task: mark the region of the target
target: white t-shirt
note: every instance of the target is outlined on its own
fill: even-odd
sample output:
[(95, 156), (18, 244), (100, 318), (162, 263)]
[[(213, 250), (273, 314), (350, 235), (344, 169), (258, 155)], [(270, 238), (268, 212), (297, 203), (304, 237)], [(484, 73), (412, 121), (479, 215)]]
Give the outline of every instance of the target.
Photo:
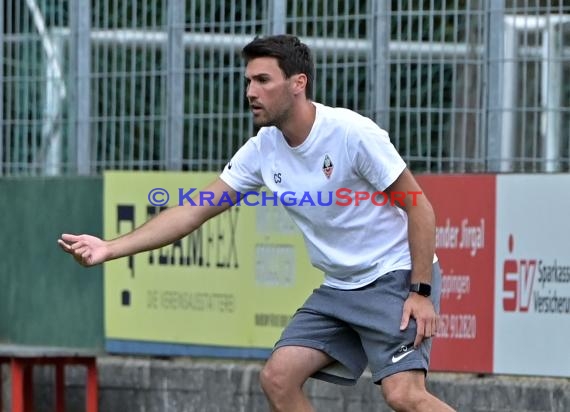
[[(242, 194), (265, 186), (276, 195), (302, 232), (312, 264), (323, 271), (325, 276), (324, 284), (338, 289), (354, 289), (370, 283), (389, 271), (412, 268), (407, 233), (408, 220), (405, 212), (388, 201), (382, 206), (375, 205), (369, 198), (356, 205), (355, 192), (373, 193), (383, 191), (395, 181), (407, 166), (390, 141), (387, 133), (369, 119), (347, 109), (332, 108), (315, 102), (316, 118), (307, 140), (297, 147), (290, 147), (277, 127), (264, 127), (238, 150), (221, 174), (221, 179), (234, 189)], [(383, 204), (388, 199), (378, 194), (374, 198), (377, 204)], [(270, 199), (264, 207), (275, 207)], [(251, 200), (262, 201), (261, 196)]]

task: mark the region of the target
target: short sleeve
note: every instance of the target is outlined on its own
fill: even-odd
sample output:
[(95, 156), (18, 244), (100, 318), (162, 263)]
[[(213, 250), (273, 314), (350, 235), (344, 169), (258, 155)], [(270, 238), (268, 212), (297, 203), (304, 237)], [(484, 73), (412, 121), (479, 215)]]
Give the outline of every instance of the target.
[(347, 148), (348, 154), (356, 173), (373, 185), (377, 190), (382, 191), (386, 190), (401, 174), (406, 169), (406, 164), (399, 154), (394, 146), (391, 142), (387, 132), (382, 129), (371, 120), (367, 118), (363, 118), (359, 124), (351, 127), (347, 135)]
[(235, 154), (232, 158), (226, 165), (219, 177), (233, 189), (239, 192), (258, 190), (263, 186), (263, 182), (260, 165), (260, 157), (258, 149), (253, 139), (249, 139)]

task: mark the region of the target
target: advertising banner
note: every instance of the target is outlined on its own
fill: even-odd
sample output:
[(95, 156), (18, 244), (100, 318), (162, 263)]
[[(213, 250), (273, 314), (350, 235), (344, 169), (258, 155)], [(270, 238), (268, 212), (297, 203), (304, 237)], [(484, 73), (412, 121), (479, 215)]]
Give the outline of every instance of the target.
[[(441, 321), (432, 351), (432, 371), (445, 371), (537, 375), (570, 377), (570, 357), (566, 356), (566, 344), (570, 338), (570, 245), (570, 190), (570, 175), (505, 175), (419, 175), (417, 179), (436, 211), (436, 250), (442, 269)], [(270, 202), (264, 206), (235, 206), (207, 223), (192, 234), (164, 248), (105, 263), (105, 309), (106, 347), (109, 352), (245, 357), (266, 357), (290, 317), (322, 279), (322, 274), (310, 265), (301, 235), (281, 206), (273, 206)], [(116, 238), (143, 224), (162, 210), (195, 196), (219, 175), (214, 173), (131, 172), (108, 172), (104, 180), (104, 238)]]
[(570, 175), (506, 175), (497, 177), (497, 217), (495, 287), (494, 373), (541, 375), (570, 377), (570, 357), (567, 352), (570, 335)]
[(490, 373), (493, 367), (493, 296), (495, 229), (495, 175), (453, 175), (437, 176), (423, 175), (416, 178), (435, 209), (436, 217), (436, 250), (442, 270), (442, 290), (439, 329), (433, 344), (431, 366), (432, 370)]
[[(300, 234), (281, 206), (255, 207), (243, 205), (233, 207), (211, 220), (192, 234), (161, 249), (105, 263), (105, 332), (108, 350), (112, 352), (144, 352), (166, 354), (192, 354), (246, 356), (268, 353), (291, 316), (304, 301), (312, 289), (322, 283), (322, 274), (311, 266)], [(111, 240), (141, 225), (165, 208), (177, 205), (182, 200), (193, 197), (217, 177), (216, 173), (128, 172), (107, 172), (104, 177), (104, 237)], [(252, 353), (251, 349), (265, 350)]]

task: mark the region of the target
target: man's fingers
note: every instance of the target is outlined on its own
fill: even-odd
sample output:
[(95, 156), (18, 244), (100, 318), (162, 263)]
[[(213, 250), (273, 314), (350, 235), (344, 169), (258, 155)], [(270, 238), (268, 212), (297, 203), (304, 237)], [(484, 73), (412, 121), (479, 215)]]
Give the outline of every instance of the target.
[(416, 326), (417, 328), (416, 333), (416, 337), (414, 342), (414, 346), (417, 348), (420, 345), (424, 338), (426, 338), (430, 337), (429, 331), (428, 328), (429, 322), (424, 318), (416, 318)]
[(429, 338), (432, 336), (431, 319), (429, 319), (425, 321), (424, 325), (424, 336), (425, 338)]
[[(91, 257), (91, 251), (89, 245), (84, 241), (80, 240), (76, 240), (74, 243), (70, 244), (65, 241), (61, 239), (58, 239), (58, 243), (63, 250), (68, 253), (73, 255), (76, 261), (82, 265), (87, 266), (88, 262)], [(77, 239), (79, 237), (75, 236), (73, 237)]]
[(437, 333), (438, 324), (438, 320), (437, 313), (434, 318), (431, 319), (429, 323), (430, 327), (429, 330), (429, 335), (427, 334), (428, 330), (427, 332), (426, 330), (426, 336), (431, 337), (435, 337)]
[(414, 343), (414, 347), (416, 348), (420, 345), (424, 338), (423, 325), (422, 325), (421, 329), (418, 324), (418, 326), (416, 336)]
[(80, 238), (80, 235), (66, 234), (62, 234), (61, 237), (62, 240), (68, 243), (73, 243), (77, 242)]
[(416, 319), (417, 332), (414, 344), (415, 347), (419, 346), (423, 340), (435, 337), (437, 332), (437, 318), (430, 318), (426, 319)]
[(67, 251), (71, 251), (75, 250), (83, 245), (84, 245), (84, 241), (82, 241), (80, 236), (73, 235), (67, 234), (63, 234), (59, 240), (58, 238), (58, 244)]
[(65, 252), (69, 253), (73, 253), (73, 251), (70, 245), (63, 241), (64, 240), (58, 239), (57, 241), (59, 245)]
[(90, 249), (86, 246), (84, 246), (79, 248), (78, 248), (74, 250), (74, 254), (76, 254), (78, 256), (84, 256), (82, 255)]
[(407, 307), (405, 304), (401, 321), (400, 330), (404, 330), (406, 329), (408, 325), (411, 312)]
[(79, 249), (83, 249), (83, 248), (87, 247), (87, 243), (84, 241), (80, 240), (72, 244), (71, 247), (73, 250), (78, 251)]
[(58, 241), (58, 245), (66, 252), (72, 255), (77, 262), (83, 266), (87, 267), (92, 266), (96, 263), (100, 263), (105, 259), (99, 256), (105, 252), (104, 247), (105, 247), (104, 242), (97, 238), (96, 237), (84, 234), (80, 235), (62, 234)]
[(437, 332), (437, 316), (436, 318), (432, 320), (431, 325), (431, 335), (432, 337), (436, 336)]
[(435, 319), (429, 319), (423, 322), (423, 326), (421, 329), (419, 325), (422, 322), (418, 322), (418, 334), (422, 333), (422, 339), (428, 339), (436, 336), (437, 332), (437, 318)]

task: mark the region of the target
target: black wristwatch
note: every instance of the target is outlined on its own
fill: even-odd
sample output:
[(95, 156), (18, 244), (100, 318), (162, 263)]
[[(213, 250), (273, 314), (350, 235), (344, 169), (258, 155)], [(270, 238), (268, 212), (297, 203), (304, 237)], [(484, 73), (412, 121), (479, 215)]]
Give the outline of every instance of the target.
[(426, 283), (412, 283), (410, 287), (410, 291), (413, 292), (417, 293), (422, 296), (427, 297), (431, 296), (431, 285)]

